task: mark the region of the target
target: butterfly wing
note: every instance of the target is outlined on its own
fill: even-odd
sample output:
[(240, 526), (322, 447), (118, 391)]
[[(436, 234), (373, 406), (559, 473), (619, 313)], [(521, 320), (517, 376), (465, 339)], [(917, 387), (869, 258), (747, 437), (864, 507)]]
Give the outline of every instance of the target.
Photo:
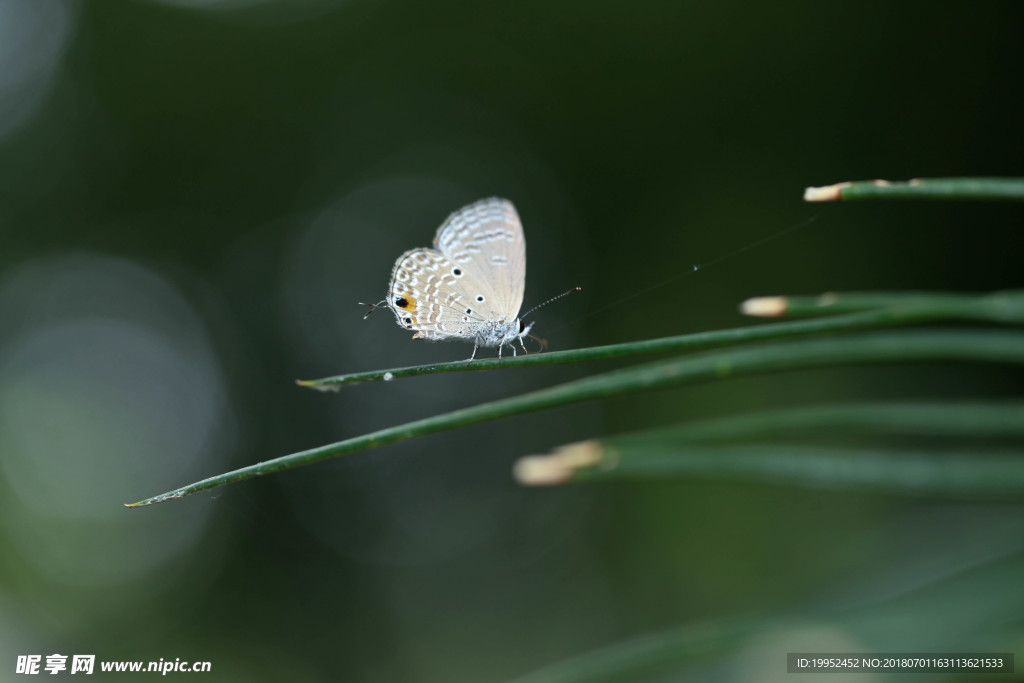
[(451, 215), (438, 230), (433, 243), (436, 250), (462, 268), (465, 274), (458, 282), (459, 289), (469, 296), (484, 315), (492, 319), (514, 320), (518, 315), (524, 295), (526, 258), (523, 230), (517, 211), (510, 201), (496, 197), (482, 200), (462, 208)]
[[(438, 340), (452, 337), (473, 338), (495, 312), (485, 305), (491, 289), (472, 274), (469, 270), (435, 249), (421, 248), (407, 251), (396, 262), (392, 275), (387, 302), (400, 326), (418, 332), (414, 337)], [(484, 302), (476, 301), (482, 295)]]

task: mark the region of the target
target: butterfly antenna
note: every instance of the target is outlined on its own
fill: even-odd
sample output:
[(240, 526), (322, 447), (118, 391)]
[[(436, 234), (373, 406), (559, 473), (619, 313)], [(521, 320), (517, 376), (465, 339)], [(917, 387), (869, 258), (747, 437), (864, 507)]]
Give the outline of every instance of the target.
[(533, 312), (544, 306), (568, 295), (574, 293), (581, 291), (581, 287), (575, 287), (561, 294), (560, 294), (534, 307), (524, 314), (519, 317), (523, 320)]
[(382, 300), (376, 304), (365, 303), (363, 302), (357, 302), (362, 306), (368, 306), (369, 310), (364, 314), (363, 319), (367, 319), (374, 311), (380, 308), (383, 308), (387, 300)]

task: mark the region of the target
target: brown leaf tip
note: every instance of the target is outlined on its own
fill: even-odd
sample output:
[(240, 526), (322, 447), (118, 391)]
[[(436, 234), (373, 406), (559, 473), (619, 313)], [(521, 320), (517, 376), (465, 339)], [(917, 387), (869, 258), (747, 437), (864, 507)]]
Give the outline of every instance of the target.
[(852, 186), (850, 181), (831, 185), (818, 187), (809, 187), (804, 190), (804, 201), (811, 202), (840, 201), (842, 190)]
[(549, 486), (567, 483), (578, 469), (599, 464), (605, 456), (603, 446), (597, 440), (589, 440), (557, 448), (553, 453), (546, 455), (527, 456), (520, 459), (514, 464), (513, 475), (520, 484), (528, 486)]
[(741, 313), (748, 316), (759, 317), (779, 317), (783, 315), (787, 312), (789, 305), (787, 297), (779, 296), (771, 296), (767, 297), (756, 297), (748, 299), (741, 303), (740, 308)]

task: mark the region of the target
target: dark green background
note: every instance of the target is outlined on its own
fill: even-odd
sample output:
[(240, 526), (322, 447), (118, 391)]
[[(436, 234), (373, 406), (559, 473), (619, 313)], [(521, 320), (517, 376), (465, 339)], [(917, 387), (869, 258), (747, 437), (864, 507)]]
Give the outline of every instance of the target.
[[(788, 651), (826, 651), (867, 644), (878, 651), (1004, 649), (1024, 638), (1023, 613), (998, 625), (965, 623), (958, 612), (900, 611), (903, 625), (857, 631), (806, 615), (835, 605), (864, 610), (948, 574), (1022, 549), (1021, 509), (694, 481), (524, 491), (510, 479), (514, 459), (578, 439), (710, 415), (860, 398), (999, 397), (1018, 392), (1020, 376), (995, 369), (940, 367), (850, 369), (732, 381), (525, 416), (367, 452), (133, 513), (119, 505), (217, 473), (405, 421), (551, 384), (598, 369), (583, 366), (418, 378), (318, 394), (295, 387), (293, 379), (467, 357), (468, 345), (414, 343), (384, 313), (363, 321), (357, 302), (381, 299), (395, 256), (428, 241), (446, 214), (482, 196), (508, 196), (520, 210), (528, 242), (527, 308), (576, 284), (585, 291), (534, 314), (537, 332), (558, 350), (747, 324), (735, 307), (750, 295), (854, 290), (941, 289), (980, 291), (1021, 286), (1021, 207), (964, 203), (806, 205), (802, 188), (851, 179), (1020, 174), (1024, 15), (1018, 3), (413, 2), (281, 2), (206, 10), (155, 2), (39, 3), (42, 27), (64, 22), (64, 41), (46, 77), (3, 95), (0, 119), (23, 106), (23, 120), (0, 131), (0, 667), (11, 673), (16, 654), (93, 653), (99, 658), (212, 660), (210, 680), (499, 681), (638, 634), (726, 618), (786, 616), (791, 625), (766, 627), (725, 654), (709, 677), (772, 681)], [(814, 217), (815, 221), (655, 290), (645, 290)], [(16, 59), (31, 60), (35, 44), (11, 39)]]

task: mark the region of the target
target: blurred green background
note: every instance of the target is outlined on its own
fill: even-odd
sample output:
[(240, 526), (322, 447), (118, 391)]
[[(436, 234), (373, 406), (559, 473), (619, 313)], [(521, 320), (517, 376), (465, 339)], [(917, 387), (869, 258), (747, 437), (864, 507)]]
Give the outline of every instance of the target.
[[(1021, 208), (1014, 205), (916, 203), (816, 206), (801, 202), (803, 187), (852, 179), (1021, 174), (1024, 8), (1018, 3), (799, 3), (707, 2), (477, 3), (400, 1), (0, 0), (0, 665), (9, 681), (17, 654), (92, 653), (100, 659), (210, 660), (209, 680), (500, 681), (641, 634), (736, 619), (766, 620), (711, 664), (650, 680), (782, 680), (786, 651), (1006, 651), (1024, 642), (1024, 586), (1014, 578), (985, 594), (986, 571), (1023, 577), (1024, 517), (1020, 506), (945, 502), (696, 481), (524, 490), (510, 479), (514, 459), (577, 439), (745, 410), (857, 399), (1019, 396), (1021, 375), (1001, 368), (926, 367), (826, 370), (726, 382), (524, 416), (362, 453), (150, 508), (127, 512), (121, 505), (220, 472), (395, 424), (582, 376), (596, 365), (433, 376), (319, 394), (294, 386), (294, 379), (468, 357), (469, 345), (415, 343), (384, 314), (363, 321), (357, 301), (379, 301), (397, 255), (426, 244), (447, 213), (483, 196), (501, 195), (517, 203), (529, 244), (526, 308), (577, 284), (585, 291), (536, 313), (536, 331), (558, 350), (746, 324), (735, 306), (748, 295), (860, 290), (935, 289), (982, 291), (1021, 286)], [(639, 297), (636, 293), (813, 217), (815, 222)], [(859, 616), (845, 620), (810, 616), (836, 608)], [(1004, 609), (978, 613), (979, 593)]]

